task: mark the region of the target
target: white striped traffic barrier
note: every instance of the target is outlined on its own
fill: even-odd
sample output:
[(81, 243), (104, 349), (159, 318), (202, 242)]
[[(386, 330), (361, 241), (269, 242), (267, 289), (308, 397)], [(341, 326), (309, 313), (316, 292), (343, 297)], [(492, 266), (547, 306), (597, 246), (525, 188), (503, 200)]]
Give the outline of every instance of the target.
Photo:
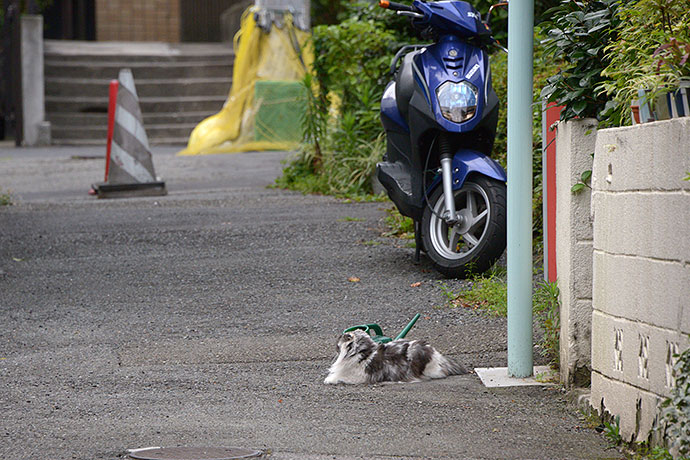
[(119, 72), (117, 95), (114, 113), (109, 113), (109, 118), (112, 129), (112, 139), (109, 132), (108, 141), (108, 156), (106, 160), (106, 178), (104, 183), (94, 184), (93, 189), (99, 198), (134, 196), (158, 196), (167, 194), (165, 183), (156, 177), (151, 154), (132, 73), (130, 69), (123, 69)]

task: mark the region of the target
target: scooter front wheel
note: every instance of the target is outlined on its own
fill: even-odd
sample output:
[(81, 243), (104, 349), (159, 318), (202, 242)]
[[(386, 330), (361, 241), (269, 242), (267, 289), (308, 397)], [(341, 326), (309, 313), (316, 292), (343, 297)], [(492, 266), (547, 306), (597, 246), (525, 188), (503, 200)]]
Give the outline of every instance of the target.
[(456, 211), (459, 218), (457, 222), (450, 226), (444, 218), (446, 211), (443, 191), (443, 187), (439, 185), (428, 198), (429, 202), (423, 213), (421, 229), (424, 248), (439, 272), (448, 277), (455, 278), (463, 278), (472, 273), (480, 273), (489, 269), (502, 254), (506, 246), (506, 188), (505, 183), (479, 175), (474, 175), (466, 180), (462, 187), (454, 192)]

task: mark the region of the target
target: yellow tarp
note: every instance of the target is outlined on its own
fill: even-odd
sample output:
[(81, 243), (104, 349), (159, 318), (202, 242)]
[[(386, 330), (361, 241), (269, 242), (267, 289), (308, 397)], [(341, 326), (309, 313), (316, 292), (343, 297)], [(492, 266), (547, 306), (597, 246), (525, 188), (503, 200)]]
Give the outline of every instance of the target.
[(300, 81), (311, 66), (313, 59), (313, 53), (307, 43), (310, 33), (299, 30), (293, 25), (291, 16), (286, 14), (281, 28), (273, 24), (268, 34), (258, 26), (254, 18), (255, 7), (251, 7), (243, 14), (240, 30), (235, 38), (236, 55), (234, 65), (232, 87), (227, 100), (220, 112), (207, 118), (197, 125), (190, 135), (187, 148), (181, 151), (179, 155), (189, 155), (264, 150), (291, 150), (297, 147), (297, 142), (278, 139), (256, 141), (255, 136), (255, 126), (254, 119), (261, 103), (268, 103), (272, 101), (255, 101), (255, 83), (260, 80), (271, 81)]

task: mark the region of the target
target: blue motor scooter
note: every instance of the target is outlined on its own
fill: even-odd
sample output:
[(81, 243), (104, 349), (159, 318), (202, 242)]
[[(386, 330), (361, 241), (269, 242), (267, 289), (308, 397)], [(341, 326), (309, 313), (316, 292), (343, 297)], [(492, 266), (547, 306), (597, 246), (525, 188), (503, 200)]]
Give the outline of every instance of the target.
[(380, 0), (380, 6), (412, 18), (412, 25), (434, 40), (432, 44), (404, 46), (396, 55), (390, 68), (395, 77), (385, 90), (381, 104), (381, 120), (387, 136), (386, 154), (377, 167), (377, 177), (400, 212), (414, 220), (417, 252), (425, 251), (439, 272), (449, 277), (464, 277), (473, 272), (485, 272), (502, 254), (506, 245), (506, 172), (491, 156), (498, 120), (499, 100), (492, 87), (487, 47), (497, 43), (476, 9), (466, 2), (456, 0), (427, 2), (416, 0), (410, 5)]

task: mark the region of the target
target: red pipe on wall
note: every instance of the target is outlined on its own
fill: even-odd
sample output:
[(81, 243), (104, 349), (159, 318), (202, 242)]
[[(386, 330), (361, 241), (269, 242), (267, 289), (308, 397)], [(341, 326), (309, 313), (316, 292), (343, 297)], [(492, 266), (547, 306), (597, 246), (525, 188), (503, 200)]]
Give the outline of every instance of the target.
[(545, 113), (545, 139), (543, 140), (545, 147), (545, 171), (543, 171), (545, 198), (546, 198), (545, 207), (546, 214), (544, 218), (546, 230), (544, 237), (547, 249), (545, 270), (547, 275), (547, 281), (552, 282), (556, 282), (557, 278), (556, 259), (556, 153), (556, 131), (552, 128), (559, 119), (563, 107), (552, 103), (547, 106)]

